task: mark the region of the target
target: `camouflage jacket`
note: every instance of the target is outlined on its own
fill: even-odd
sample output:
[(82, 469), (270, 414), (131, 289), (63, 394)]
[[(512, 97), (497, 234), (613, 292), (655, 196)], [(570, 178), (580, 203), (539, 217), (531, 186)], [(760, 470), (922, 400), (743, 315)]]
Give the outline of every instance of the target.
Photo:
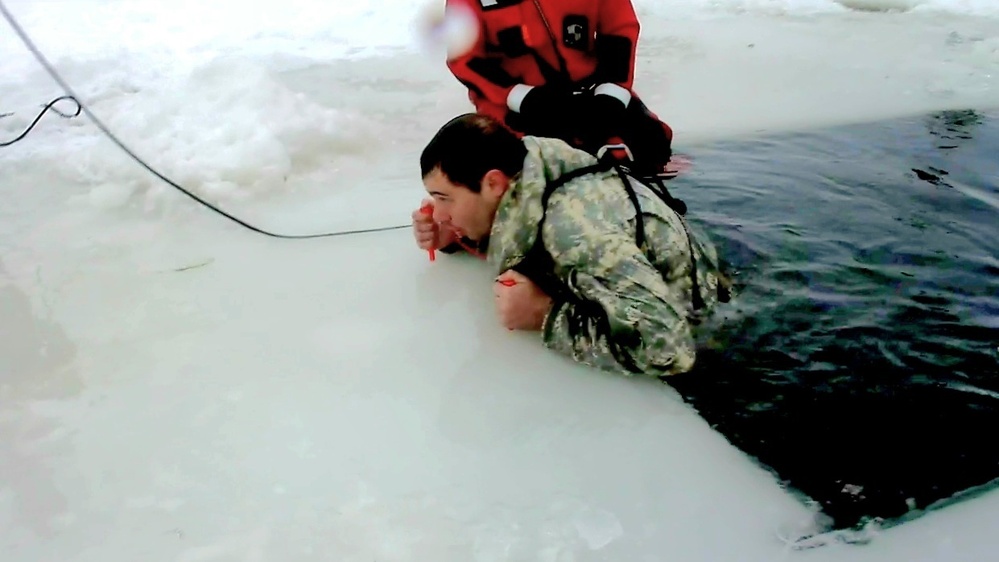
[[(693, 330), (699, 315), (709, 310), (719, 299), (717, 254), (707, 239), (687, 235), (690, 230), (681, 217), (645, 185), (633, 178), (629, 180), (642, 210), (645, 244), (639, 248), (636, 239), (636, 209), (622, 180), (614, 169), (573, 178), (551, 193), (545, 214), (541, 205), (546, 184), (573, 170), (597, 163), (596, 158), (559, 140), (524, 136), (528, 153), (523, 171), (515, 177), (497, 209), (489, 238), (487, 258), (498, 274), (513, 268), (529, 277), (555, 301), (544, 323), (542, 335), (545, 346), (593, 367), (628, 374), (662, 376), (689, 371), (696, 360)], [(704, 308), (695, 312), (692, 269), (696, 269), (697, 284)], [(546, 260), (539, 261), (533, 247), (540, 231)]]

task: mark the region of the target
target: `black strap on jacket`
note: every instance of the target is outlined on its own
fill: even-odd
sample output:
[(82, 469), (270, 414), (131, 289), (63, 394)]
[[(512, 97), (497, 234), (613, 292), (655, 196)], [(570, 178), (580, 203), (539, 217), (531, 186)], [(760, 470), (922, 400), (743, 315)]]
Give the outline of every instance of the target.
[[(538, 287), (555, 300), (567, 301), (577, 305), (583, 304), (554, 273), (554, 261), (544, 247), (542, 231), (547, 214), (547, 208), (550, 197), (558, 189), (567, 183), (585, 175), (602, 173), (612, 169), (616, 171), (636, 211), (636, 245), (642, 249), (646, 242), (642, 212), (636, 191), (632, 185), (626, 167), (610, 161), (604, 161), (568, 172), (546, 185), (542, 197), (543, 214), (537, 228), (537, 234), (534, 243), (525, 256), (513, 269), (531, 279)], [(674, 198), (660, 181), (659, 189), (650, 189), (658, 196), (680, 217), (688, 242), (691, 263), (692, 303), (695, 311), (705, 308), (705, 303), (700, 293), (692, 235), (681, 217), (686, 213), (686, 206), (681, 200)]]
[(557, 301), (565, 301), (578, 305), (584, 304), (565, 285), (556, 275), (554, 260), (544, 247), (542, 236), (542, 230), (547, 214), (547, 207), (550, 196), (560, 187), (573, 180), (586, 175), (604, 172), (610, 170), (613, 166), (609, 163), (603, 162), (567, 172), (555, 180), (546, 184), (542, 197), (542, 217), (538, 225), (536, 238), (532, 246), (521, 261), (512, 268), (529, 278), (544, 292)]
[[(641, 372), (624, 348), (633, 346), (640, 342), (629, 340), (640, 337), (637, 333), (613, 334), (607, 312), (599, 304), (581, 299), (556, 275), (554, 260), (544, 246), (542, 230), (547, 214), (547, 205), (552, 194), (559, 188), (573, 180), (586, 175), (601, 173), (614, 169), (621, 180), (636, 211), (636, 244), (642, 250), (646, 242), (643, 217), (637, 194), (632, 185), (626, 169), (620, 164), (608, 161), (603, 161), (596, 164), (573, 170), (546, 184), (542, 197), (542, 217), (538, 224), (536, 239), (522, 260), (511, 268), (527, 277), (556, 302), (565, 302), (573, 305), (573, 313), (569, 316), (568, 329), (573, 337), (586, 328), (585, 319), (591, 317), (594, 321), (594, 328), (598, 334), (603, 335), (610, 351), (617, 362), (630, 372)], [(690, 247), (692, 270), (693, 307), (697, 310), (705, 305), (699, 292), (693, 248), (689, 233), (684, 225)], [(674, 206), (677, 201), (685, 208), (682, 202), (669, 196), (665, 197), (653, 189), (679, 215), (683, 214)]]

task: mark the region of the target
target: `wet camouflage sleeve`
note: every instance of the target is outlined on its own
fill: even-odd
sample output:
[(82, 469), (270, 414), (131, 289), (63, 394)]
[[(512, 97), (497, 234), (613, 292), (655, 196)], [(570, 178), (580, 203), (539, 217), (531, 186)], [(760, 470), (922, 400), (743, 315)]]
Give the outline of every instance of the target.
[(667, 259), (676, 265), (666, 279), (637, 246), (632, 229), (623, 229), (619, 207), (602, 205), (579, 197), (569, 198), (552, 197), (544, 230), (544, 240), (560, 270), (573, 272), (567, 276), (569, 288), (579, 298), (580, 302), (556, 302), (545, 322), (543, 336), (546, 347), (559, 351), (585, 364), (606, 370), (654, 376), (667, 375), (690, 370), (696, 357), (691, 327), (687, 320), (690, 299), (689, 284), (689, 257), (685, 237), (660, 217), (645, 215), (646, 239), (657, 241), (656, 245), (672, 249)]

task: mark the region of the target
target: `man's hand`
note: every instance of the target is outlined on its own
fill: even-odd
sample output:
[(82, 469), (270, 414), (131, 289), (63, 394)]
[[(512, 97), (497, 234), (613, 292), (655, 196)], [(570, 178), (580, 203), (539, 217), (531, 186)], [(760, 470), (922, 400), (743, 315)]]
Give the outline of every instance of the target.
[(552, 299), (542, 291), (528, 278), (515, 271), (509, 270), (500, 275), (496, 280), (494, 287), (496, 311), (502, 325), (510, 330), (541, 330), (544, 320), (553, 303)]
[(433, 220), (432, 213), (426, 213), (422, 209), (428, 205), (432, 207), (433, 203), (432, 199), (425, 199), (420, 209), (415, 210), (412, 214), (412, 219), (414, 238), (419, 248), (423, 250), (441, 249), (457, 241), (458, 235), (456, 231), (448, 225), (440, 225)]

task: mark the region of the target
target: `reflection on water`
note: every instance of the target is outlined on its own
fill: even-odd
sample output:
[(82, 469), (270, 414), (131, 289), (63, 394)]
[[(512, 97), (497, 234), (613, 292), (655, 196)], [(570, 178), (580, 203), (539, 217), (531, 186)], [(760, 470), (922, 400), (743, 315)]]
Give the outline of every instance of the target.
[(972, 141), (975, 128), (985, 122), (985, 118), (981, 113), (974, 110), (952, 110), (929, 115), (926, 119), (926, 126), (930, 134), (936, 138), (935, 146), (939, 149), (946, 150), (958, 148), (962, 145), (962, 141)]
[(10, 494), (13, 499), (11, 514), (5, 514), (3, 519), (15, 522), (15, 529), (4, 529), (7, 540), (17, 540), (22, 526), (37, 537), (48, 538), (53, 537), (68, 504), (51, 478), (48, 462), (58, 456), (66, 458), (63, 453), (55, 454), (54, 449), (65, 447), (67, 431), (34, 413), (33, 404), (42, 401), (66, 399), (81, 391), (81, 383), (73, 367), (77, 349), (60, 327), (49, 320), (38, 316), (27, 294), (9, 280), (0, 261), (0, 497)]
[(993, 150), (999, 145), (999, 120), (974, 111), (950, 111), (916, 119), (715, 145), (696, 151), (697, 171), (675, 184), (692, 209), (693, 220), (706, 224), (737, 272), (741, 297), (706, 344), (695, 373), (669, 381), (719, 431), (821, 507), (836, 528), (850, 527), (871, 517), (898, 517), (999, 477), (999, 451), (983, 429), (999, 427), (999, 237), (996, 230), (999, 169)]

